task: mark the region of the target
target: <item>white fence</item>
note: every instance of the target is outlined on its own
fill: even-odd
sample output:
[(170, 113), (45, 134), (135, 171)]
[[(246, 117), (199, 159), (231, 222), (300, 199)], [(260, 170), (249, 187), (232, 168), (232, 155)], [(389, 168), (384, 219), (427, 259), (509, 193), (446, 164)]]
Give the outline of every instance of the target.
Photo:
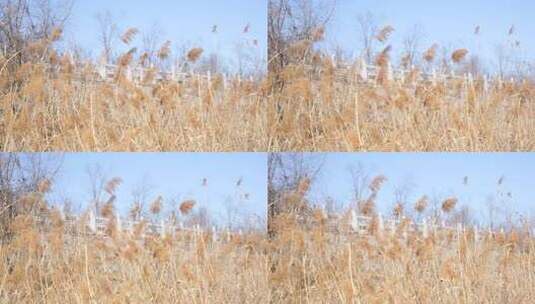
[[(216, 77), (220, 77), (224, 87), (228, 86), (232, 82), (240, 83), (244, 81), (255, 82), (259, 80), (252, 76), (243, 77), (239, 74), (218, 73), (215, 75), (208, 71), (201, 73), (191, 70), (187, 71), (179, 65), (173, 65), (169, 68), (165, 69), (153, 66), (145, 67), (138, 64), (132, 64), (125, 66), (121, 66), (114, 64), (86, 62), (80, 62), (70, 58), (69, 60), (71, 73), (81, 80), (87, 81), (87, 71), (92, 71), (93, 81), (112, 82), (116, 80), (118, 75), (120, 74), (130, 81), (137, 84), (152, 85), (164, 81), (183, 83), (190, 81), (206, 82), (211, 83)], [(61, 71), (61, 65), (52, 65), (44, 62), (45, 68), (50, 71)]]
[[(426, 82), (435, 86), (439, 83), (446, 81), (450, 81), (454, 80), (461, 81), (468, 85), (474, 85), (476, 81), (481, 81), (484, 92), (489, 90), (491, 83), (495, 83), (500, 87), (507, 83), (516, 83), (517, 81), (512, 77), (506, 80), (498, 75), (490, 75), (486, 74), (476, 77), (470, 73), (457, 74), (453, 69), (448, 72), (438, 70), (432, 67), (430, 72), (422, 71), (413, 66), (407, 69), (401, 68), (394, 68), (389, 62), (385, 68), (384, 75), (386, 81), (393, 82), (400, 81), (405, 82), (410, 81), (413, 85), (419, 82)], [(368, 84), (377, 85), (378, 80), (381, 68), (375, 65), (368, 64), (365, 60), (361, 59), (351, 65), (343, 63), (338, 63), (333, 57), (333, 62), (335, 70), (335, 79), (348, 82), (352, 81), (359, 82), (363, 82)], [(308, 65), (308, 69), (314, 70), (314, 67)]]
[[(399, 233), (406, 240), (410, 233), (419, 233), (425, 238), (438, 232), (450, 232), (459, 238), (469, 231), (473, 232), (473, 237), (475, 241), (481, 240), (486, 235), (493, 235), (497, 233), (490, 228), (482, 229), (476, 225), (472, 227), (467, 227), (459, 223), (455, 226), (450, 226), (443, 222), (438, 223), (424, 218), (421, 222), (416, 223), (406, 218), (385, 218), (380, 214), (374, 217), (359, 215), (351, 209), (349, 226), (351, 232), (360, 235), (368, 235), (373, 222), (378, 235), (393, 235)], [(502, 228), (498, 233), (505, 234), (505, 230)]]
[[(94, 212), (90, 211), (83, 215), (79, 216), (66, 216), (60, 211), (61, 218), (65, 226), (76, 226), (81, 224), (90, 234), (99, 235), (106, 235), (106, 231), (112, 222), (116, 230), (120, 233), (129, 233), (133, 234), (140, 226), (140, 238), (150, 235), (163, 237), (166, 236), (174, 236), (178, 233), (183, 232), (188, 232), (198, 236), (202, 234), (209, 233), (214, 241), (223, 240), (229, 241), (234, 236), (239, 236), (243, 235), (242, 230), (233, 231), (229, 229), (221, 229), (215, 226), (211, 228), (201, 228), (198, 224), (188, 228), (181, 222), (175, 223), (161, 219), (157, 222), (144, 219), (142, 217), (138, 220), (133, 220), (122, 217), (118, 215), (111, 217), (106, 217), (96, 216)], [(44, 213), (36, 217), (40, 222), (47, 221), (50, 217), (50, 213)]]

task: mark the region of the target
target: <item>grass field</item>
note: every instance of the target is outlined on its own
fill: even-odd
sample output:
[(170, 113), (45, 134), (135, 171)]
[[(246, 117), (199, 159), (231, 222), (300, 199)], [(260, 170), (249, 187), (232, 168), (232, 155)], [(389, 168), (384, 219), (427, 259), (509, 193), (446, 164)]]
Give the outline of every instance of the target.
[[(210, 227), (192, 228), (194, 201), (188, 200), (175, 207), (169, 219), (163, 213), (162, 197), (156, 199), (146, 211), (135, 203), (129, 213), (130, 224), (121, 225), (114, 204), (114, 189), (120, 184), (120, 179), (112, 179), (105, 185), (110, 197), (98, 212), (104, 221), (98, 229), (93, 228), (90, 212), (64, 213), (57, 207), (51, 207), (45, 197), (50, 188), (50, 183), (46, 181), (40, 182), (37, 189), (19, 196), (15, 204), (2, 205), (0, 212), (0, 302), (5, 303), (237, 303), (268, 303), (269, 297), (268, 268), (268, 243), (263, 229), (227, 230), (215, 233)], [(155, 232), (150, 225), (158, 224), (164, 218), (167, 222), (165, 231)], [(184, 226), (177, 225), (179, 219)]]
[(401, 78), (388, 80), (381, 71), (367, 82), (361, 81), (358, 69), (348, 69), (342, 78), (338, 76), (340, 72), (329, 57), (312, 66), (301, 64), (289, 65), (281, 74), (284, 84), (269, 111), (269, 130), (273, 140), (270, 147), (275, 151), (493, 151), (532, 151), (535, 147), (535, 135), (531, 131), (535, 126), (535, 85), (529, 80), (518, 80), (514, 83), (489, 79), (486, 89), (482, 78), (477, 77), (471, 82), (460, 79), (449, 79), (439, 80), (434, 84), (430, 81), (415, 81), (420, 71), (416, 69)]
[(0, 302), (23, 303), (153, 303), (157, 302), (176, 303), (267, 303), (269, 296), (267, 277), (267, 267), (266, 242), (263, 236), (254, 233), (232, 236), (230, 240), (213, 240), (210, 233), (197, 234), (186, 232), (178, 233), (173, 237), (148, 236), (144, 238), (111, 230), (109, 235), (94, 236), (90, 234), (74, 237), (65, 231), (61, 220), (56, 216), (46, 228), (35, 223), (31, 217), (19, 216), (13, 223), (16, 233), (11, 241), (0, 245)]
[[(89, 60), (75, 59), (67, 54), (56, 53), (50, 46), (51, 40), (37, 43), (36, 50), (25, 50), (27, 58), (21, 65), (13, 64), (13, 58), (0, 57), (0, 149), (4, 151), (233, 151), (265, 151), (267, 147), (267, 121), (264, 83), (259, 79), (240, 77), (236, 74), (224, 77), (222, 73), (203, 73), (189, 72), (182, 81), (156, 79), (160, 71), (170, 72), (170, 68), (156, 68), (169, 64), (170, 46), (166, 43), (158, 53), (157, 63), (150, 67), (145, 61), (144, 54), (136, 54), (135, 48), (121, 55), (111, 76), (104, 79), (98, 75), (99, 65)], [(184, 60), (192, 67), (204, 51), (200, 48), (192, 48)], [(129, 75), (129, 69), (142, 66), (146, 74), (135, 81)]]
[[(473, 224), (459, 222), (456, 213), (459, 208), (456, 197), (444, 199), (435, 211), (426, 197), (418, 200), (413, 206), (405, 205), (405, 209), (397, 206), (392, 211), (392, 218), (387, 221), (376, 212), (376, 198), (383, 179), (377, 177), (369, 184), (370, 196), (345, 211), (327, 212), (319, 208), (303, 207), (309, 205), (304, 192), (297, 190), (281, 197), (277, 204), (286, 206), (285, 211), (269, 219), (273, 235), (271, 242), (271, 269), (270, 278), (272, 301), (276, 303), (532, 303), (535, 299), (535, 243), (530, 222), (520, 221), (499, 228), (487, 229), (478, 228)], [(364, 226), (353, 221), (355, 211), (369, 219)], [(427, 224), (414, 225), (421, 222), (418, 218), (427, 218)], [(435, 224), (443, 222), (448, 225)]]
[(273, 271), (270, 277), (272, 288), (272, 298), (275, 303), (532, 303), (535, 299), (535, 280), (533, 274), (535, 270), (535, 243), (529, 235), (518, 229), (508, 233), (486, 234), (476, 242), (470, 229), (459, 238), (454, 234), (437, 232), (425, 237), (420, 233), (410, 233), (405, 241), (400, 233), (381, 235), (372, 230), (365, 236), (330, 231), (321, 222), (305, 229), (286, 218), (278, 236), (273, 242)]

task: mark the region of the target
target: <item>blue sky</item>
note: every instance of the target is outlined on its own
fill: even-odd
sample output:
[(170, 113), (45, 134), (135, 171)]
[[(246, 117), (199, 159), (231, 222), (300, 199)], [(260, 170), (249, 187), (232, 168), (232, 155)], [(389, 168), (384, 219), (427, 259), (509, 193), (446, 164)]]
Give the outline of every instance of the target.
[[(405, 185), (412, 185), (409, 197), (410, 206), (423, 195), (427, 195), (431, 198), (435, 197), (441, 199), (451, 196), (457, 197), (460, 203), (470, 207), (481, 222), (486, 221), (487, 203), (488, 197), (496, 194), (499, 188), (504, 193), (511, 192), (512, 198), (508, 202), (511, 211), (517, 211), (528, 216), (535, 216), (535, 153), (501, 153), (481, 154), (459, 153), (326, 153), (324, 168), (319, 180), (315, 183), (311, 198), (320, 199), (330, 195), (341, 204), (346, 206), (350, 201), (352, 192), (351, 177), (348, 170), (349, 165), (357, 165), (361, 163), (372, 176), (384, 174), (388, 179), (381, 191), (378, 200), (380, 209), (386, 214), (394, 203), (394, 190)], [(502, 185), (498, 188), (498, 182), (501, 176), (505, 176)], [(468, 184), (464, 186), (463, 179), (468, 176)]]
[[(253, 51), (265, 57), (267, 44), (267, 0), (244, 1), (240, 0), (198, 0), (194, 1), (178, 0), (162, 0), (154, 1), (132, 0), (121, 0), (107, 1), (103, 0), (83, 1), (75, 1), (70, 29), (67, 33), (87, 49), (94, 49), (99, 46), (98, 39), (98, 24), (96, 20), (96, 14), (109, 11), (120, 28), (136, 27), (141, 31), (149, 31), (155, 24), (163, 33), (163, 41), (170, 40), (178, 45), (197, 46), (203, 47), (208, 52), (214, 51), (226, 57), (229, 64), (234, 59), (236, 44), (245, 41), (258, 40), (258, 45)], [(243, 30), (247, 24), (251, 25), (248, 33), (244, 35)], [(212, 26), (217, 24), (217, 34), (212, 33)], [(92, 51), (93, 55), (99, 55), (98, 51)]]
[[(329, 30), (327, 39), (330, 44), (335, 43), (341, 44), (346, 50), (360, 50), (358, 36), (359, 32), (356, 20), (357, 16), (368, 11), (374, 15), (379, 26), (392, 25), (397, 30), (392, 34), (390, 42), (395, 50), (401, 48), (401, 38), (416, 25), (424, 32), (423, 49), (427, 48), (436, 42), (444, 46), (449, 46), (453, 49), (463, 47), (478, 53), (488, 60), (495, 58), (495, 45), (509, 40), (520, 41), (519, 56), (534, 59), (535, 47), (535, 19), (532, 14), (535, 10), (535, 2), (522, 0), (479, 0), (463, 1), (459, 0), (441, 1), (407, 0), (403, 1), (395, 0), (338, 0), (336, 13), (333, 24)], [(512, 37), (508, 36), (509, 27), (515, 26), (515, 33)], [(474, 35), (474, 31), (477, 24), (481, 28), (479, 37)]]
[[(117, 206), (120, 212), (127, 212), (132, 202), (132, 192), (144, 179), (150, 189), (149, 205), (159, 194), (164, 198), (164, 202), (174, 198), (177, 202), (187, 199), (196, 199), (199, 207), (205, 207), (210, 215), (219, 221), (226, 214), (227, 198), (233, 198), (232, 206), (238, 207), (243, 216), (255, 215), (265, 220), (266, 216), (267, 193), (266, 178), (266, 155), (262, 153), (68, 153), (63, 155), (63, 163), (59, 175), (55, 181), (50, 199), (53, 202), (61, 202), (63, 198), (68, 198), (76, 205), (86, 208), (90, 197), (89, 192), (90, 186), (87, 168), (98, 164), (109, 178), (116, 177), (121, 177), (123, 182), (117, 190)], [(249, 193), (249, 199), (240, 201), (236, 199), (238, 195), (236, 184), (239, 178), (243, 180), (240, 193)], [(208, 187), (202, 187), (203, 178), (207, 179)]]

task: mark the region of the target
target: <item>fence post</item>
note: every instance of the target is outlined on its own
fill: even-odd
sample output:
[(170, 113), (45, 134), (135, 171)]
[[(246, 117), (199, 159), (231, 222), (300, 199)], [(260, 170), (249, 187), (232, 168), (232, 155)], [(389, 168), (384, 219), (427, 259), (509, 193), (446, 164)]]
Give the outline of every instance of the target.
[(390, 62), (388, 62), (387, 67), (387, 79), (390, 83), (394, 78), (393, 71), (393, 68)]
[(177, 80), (176, 68), (176, 64), (174, 62), (171, 69), (171, 73), (172, 81), (176, 82)]
[(426, 218), (424, 218), (423, 221), (423, 227), (422, 231), (423, 235), (424, 238), (428, 238), (429, 233), (428, 230), (428, 226)]
[(354, 209), (352, 209), (351, 212), (351, 226), (352, 230), (358, 234), (360, 233), (360, 229), (359, 225), (358, 218)]
[(215, 226), (213, 226), (212, 229), (212, 234), (213, 234), (212, 238), (214, 242), (217, 242), (218, 241), (218, 237), (217, 230)]
[[(144, 226), (143, 229), (141, 231), (141, 238), (144, 239), (145, 237), (145, 232), (146, 230)], [(139, 219), (140, 224), (144, 221), (143, 216), (140, 216), (140, 221)]]
[(166, 235), (166, 224), (164, 220), (162, 218), (160, 221), (160, 235), (161, 237), (165, 237)]
[(127, 80), (132, 81), (133, 77), (131, 76), (133, 76), (131, 67), (129, 65), (126, 70), (126, 76)]
[(116, 222), (117, 230), (120, 232), (122, 232), (122, 224), (121, 217), (119, 216), (116, 217)]
[(66, 220), (66, 217), (63, 209), (58, 207), (57, 209), (59, 213), (60, 217), (61, 220), (64, 221)]
[(107, 80), (107, 74), (106, 65), (102, 63), (99, 63), (98, 68), (97, 66), (98, 73), (103, 80)]
[(434, 67), (432, 68), (431, 77), (432, 85), (435, 86), (437, 85), (437, 73), (435, 68)]
[(392, 220), (391, 218), (390, 223), (390, 232), (392, 237), (395, 236), (396, 232), (397, 229), (395, 220)]
[(473, 87), (474, 82), (474, 78), (472, 73), (470, 71), (468, 74), (468, 78), (469, 86), (472, 87)]
[(89, 227), (92, 231), (96, 233), (97, 232), (96, 219), (96, 218), (92, 210), (90, 210), (89, 213)]
[[(408, 240), (408, 225), (403, 225), (403, 238), (405, 242), (406, 244)], [(403, 223), (405, 220), (405, 216), (403, 216), (402, 219)]]
[(325, 207), (324, 205), (320, 205), (320, 210), (322, 219), (324, 219), (328, 218), (328, 216), (326, 212)]
[(462, 223), (458, 223), (457, 226), (457, 236), (459, 241), (461, 240), (461, 236), (463, 227)]
[(477, 243), (479, 238), (479, 230), (478, 225), (475, 225), (474, 228), (474, 242)]
[(368, 80), (368, 69), (366, 61), (361, 56), (360, 61), (360, 75), (363, 80), (366, 81)]
[(381, 213), (379, 213), (378, 216), (378, 233), (379, 237), (382, 237), (384, 228), (384, 224), (383, 217)]

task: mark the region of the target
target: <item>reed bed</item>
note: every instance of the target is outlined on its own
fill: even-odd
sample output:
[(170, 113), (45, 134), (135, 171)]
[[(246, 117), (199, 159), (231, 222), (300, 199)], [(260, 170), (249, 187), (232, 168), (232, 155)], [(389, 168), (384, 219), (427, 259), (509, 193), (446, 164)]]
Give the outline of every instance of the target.
[(306, 227), (296, 223), (290, 215), (279, 220), (277, 237), (273, 240), (272, 269), (270, 278), (273, 302), (278, 303), (531, 303), (535, 300), (535, 280), (533, 276), (535, 259), (535, 242), (529, 233), (518, 230), (504, 233), (488, 234), (476, 241), (472, 230), (468, 230), (458, 237), (453, 233), (439, 231), (426, 237), (417, 232), (409, 233), (406, 240), (399, 234), (380, 234), (373, 231), (364, 236), (329, 230), (319, 221), (314, 225)]
[[(171, 72), (169, 65), (169, 42), (158, 53), (157, 64), (148, 65), (145, 54), (136, 55), (136, 49), (132, 48), (118, 58), (115, 71), (103, 78), (99, 76), (100, 65), (90, 61), (57, 53), (46, 40), (38, 51), (38, 56), (28, 57), (22, 64), (14, 64), (12, 58), (0, 58), (0, 150), (5, 151), (220, 151), (265, 151), (267, 147), (267, 120), (264, 84), (261, 79), (241, 78), (237, 75), (225, 76), (221, 73), (211, 73), (188, 71), (182, 80), (157, 77), (161, 71)], [(187, 55), (186, 61), (192, 67), (202, 55), (202, 48), (194, 48)], [(141, 66), (145, 70), (143, 77), (134, 79), (130, 71)], [(129, 42), (126, 35), (123, 41)]]
[[(105, 186), (110, 198), (99, 210), (99, 214), (106, 219), (105, 227), (92, 227), (90, 212), (75, 214), (62, 212), (60, 208), (50, 206), (45, 197), (50, 188), (48, 183), (20, 196), (15, 203), (2, 208), (0, 215), (0, 302), (11, 303), (239, 303), (269, 303), (268, 266), (268, 243), (262, 228), (218, 233), (206, 228), (200, 229), (198, 225), (196, 229), (174, 225), (161, 232), (156, 232), (149, 226), (164, 218), (162, 211), (162, 198), (158, 197), (147, 210), (140, 209), (139, 204), (133, 204), (130, 214), (136, 224), (128, 229), (121, 228), (114, 205), (115, 189), (120, 183), (120, 179), (112, 179)], [(193, 220), (193, 200), (187, 200), (178, 205), (169, 217), (184, 220), (186, 225), (194, 225), (185, 220)]]
[[(385, 177), (377, 176), (369, 184), (370, 195), (344, 211), (328, 212), (319, 207), (313, 207), (299, 188), (281, 196), (277, 203), (283, 211), (270, 218), (271, 240), (271, 264), (270, 273), (271, 295), (273, 303), (532, 303), (535, 299), (535, 242), (532, 225), (525, 221), (520, 221), (492, 229), (482, 229), (472, 224), (460, 222), (457, 217), (458, 201), (455, 197), (449, 197), (431, 207), (426, 195), (414, 203), (414, 212), (403, 209), (402, 205), (395, 206), (392, 211), (392, 219), (386, 223), (376, 209), (376, 196)], [(365, 225), (354, 222), (356, 212), (368, 219)], [(417, 226), (417, 219), (427, 217), (429, 221)], [(451, 226), (435, 225), (444, 222)]]
[(532, 151), (535, 147), (535, 135), (531, 131), (535, 126), (535, 85), (527, 80), (508, 81), (490, 78), (485, 86), (483, 77), (477, 77), (471, 82), (461, 79), (441, 79), (434, 83), (430, 80), (418, 80), (419, 70), (415, 69), (401, 77), (389, 81), (381, 71), (368, 81), (363, 81), (357, 69), (349, 67), (340, 71), (330, 58), (325, 58), (320, 65), (311, 66), (296, 64), (285, 68), (281, 75), (284, 85), (274, 98), (275, 102), (269, 108), (269, 131), (272, 139), (271, 150), (278, 151), (460, 151)]
[(263, 235), (255, 233), (234, 235), (228, 240), (214, 240), (210, 233), (198, 233), (181, 232), (163, 237), (149, 235), (141, 238), (133, 234), (119, 233), (113, 229), (109, 229), (109, 235), (80, 234), (80, 230), (75, 236), (65, 231), (61, 220), (52, 220), (48, 228), (38, 225), (32, 217), (21, 215), (12, 222), (17, 231), (10, 241), (2, 243), (0, 247), (0, 301), (23, 303), (148, 303), (158, 302), (175, 303), (268, 303), (269, 292), (267, 277), (266, 241)]

